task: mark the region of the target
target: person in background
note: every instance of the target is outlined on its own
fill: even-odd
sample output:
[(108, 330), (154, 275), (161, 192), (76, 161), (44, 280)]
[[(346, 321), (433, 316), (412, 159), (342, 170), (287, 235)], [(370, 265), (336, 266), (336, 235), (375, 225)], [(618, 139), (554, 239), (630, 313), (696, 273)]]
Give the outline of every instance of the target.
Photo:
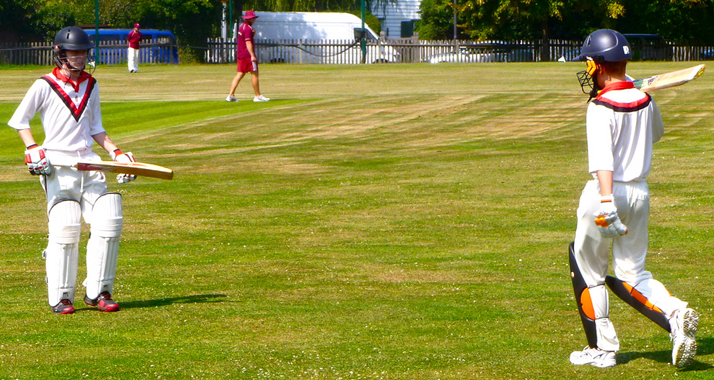
[(138, 72), (139, 58), (140, 46), (140, 42), (142, 39), (142, 35), (140, 31), (140, 24), (136, 23), (133, 30), (129, 34), (127, 38), (129, 44), (128, 51), (128, 68), (130, 73), (134, 73)]
[(254, 102), (266, 102), (270, 100), (262, 95), (259, 87), (258, 60), (255, 53), (254, 42), (255, 31), (252, 26), (256, 19), (258, 18), (252, 10), (248, 10), (243, 18), (244, 22), (240, 27), (236, 38), (237, 50), (236, 58), (237, 62), (237, 73), (232, 82), (230, 92), (225, 101), (232, 102), (237, 101), (234, 94), (240, 82), (247, 72), (252, 74), (252, 85), (255, 93)]

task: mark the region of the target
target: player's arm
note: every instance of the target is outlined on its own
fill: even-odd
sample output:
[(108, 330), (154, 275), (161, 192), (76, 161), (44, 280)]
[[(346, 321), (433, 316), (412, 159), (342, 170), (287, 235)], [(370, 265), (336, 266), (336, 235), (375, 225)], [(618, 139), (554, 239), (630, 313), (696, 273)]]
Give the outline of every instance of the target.
[(596, 172), (600, 187), (600, 191), (601, 197), (606, 197), (612, 195), (613, 191), (613, 172), (606, 170), (600, 170)]
[(587, 131), (588, 155), (590, 173), (596, 173), (600, 187), (600, 206), (594, 217), (594, 221), (603, 237), (610, 238), (627, 234), (627, 227), (620, 222), (613, 194), (613, 176), (614, 158), (612, 152), (612, 139), (609, 126), (610, 111), (591, 103), (588, 108), (586, 127)]
[[(121, 162), (135, 162), (131, 153), (123, 153), (109, 137), (106, 132), (101, 132), (92, 136), (97, 143), (110, 154), (111, 158), (116, 161)], [(124, 157), (120, 156), (129, 156), (129, 161)]]
[(600, 206), (595, 215), (595, 222), (601, 235), (604, 237), (610, 238), (624, 235), (628, 233), (628, 229), (621, 221), (617, 213), (617, 208), (615, 204), (615, 199), (613, 193), (613, 172), (606, 170), (597, 170), (597, 175), (600, 186)]
[(25, 154), (25, 163), (27, 166), (30, 173), (34, 175), (51, 175), (52, 170), (48, 159), (43, 148), (36, 143), (29, 128), (27, 129), (19, 129), (18, 134), (26, 147)]
[(49, 161), (46, 156), (43, 148), (37, 144), (32, 134), (30, 126), (30, 122), (33, 117), (42, 108), (43, 100), (49, 88), (45, 81), (39, 80), (35, 82), (26, 95), (8, 123), (9, 126), (17, 130), (20, 137), (26, 147), (25, 154), (25, 162), (30, 173), (34, 175), (50, 175), (52, 171)]
[(257, 57), (254, 50), (254, 44), (252, 40), (250, 40), (246, 39), (246, 47), (251, 56), (251, 60), (257, 62)]
[[(123, 153), (109, 137), (106, 132), (101, 132), (92, 136), (99, 145), (108, 152), (113, 160), (119, 162), (126, 163), (137, 162), (131, 152)], [(137, 175), (121, 174), (117, 176), (117, 181), (120, 183), (124, 183), (132, 181), (136, 178)]]
[(18, 133), (25, 146), (28, 147), (34, 146), (38, 145), (35, 140), (30, 129), (19, 129)]
[(114, 151), (118, 149), (118, 148), (109, 137), (106, 132), (102, 132), (92, 136), (95, 141), (104, 149), (111, 155)]

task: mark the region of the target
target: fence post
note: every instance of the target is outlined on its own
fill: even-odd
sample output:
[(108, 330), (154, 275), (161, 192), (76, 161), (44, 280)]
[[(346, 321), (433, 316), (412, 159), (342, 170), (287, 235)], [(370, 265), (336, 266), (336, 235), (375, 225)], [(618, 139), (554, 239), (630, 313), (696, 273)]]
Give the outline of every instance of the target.
[(410, 47), (412, 59), (411, 62), (413, 63), (417, 63), (421, 61), (419, 45), (420, 45), (419, 37), (418, 36), (418, 32), (414, 32), (414, 33), (411, 38), (411, 42), (412, 46)]

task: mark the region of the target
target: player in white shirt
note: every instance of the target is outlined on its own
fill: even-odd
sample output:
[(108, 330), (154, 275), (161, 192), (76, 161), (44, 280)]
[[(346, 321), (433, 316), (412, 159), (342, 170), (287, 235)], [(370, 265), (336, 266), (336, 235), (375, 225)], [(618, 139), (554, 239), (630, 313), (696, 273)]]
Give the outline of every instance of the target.
[[(609, 302), (606, 284), (617, 295), (670, 333), (673, 342), (672, 363), (680, 368), (692, 362), (697, 348), (695, 337), (699, 315), (684, 302), (675, 297), (644, 268), (648, 245), (648, 224), (650, 197), (646, 178), (650, 171), (653, 144), (661, 138), (664, 132), (662, 117), (657, 106), (650, 95), (637, 90), (625, 75), (627, 61), (631, 59), (630, 47), (623, 35), (613, 30), (603, 29), (594, 32), (585, 40), (578, 60), (587, 62), (587, 70), (578, 74), (583, 93), (588, 86), (591, 99), (587, 112), (587, 135), (589, 170), (594, 177), (583, 190), (577, 212), (578, 220), (574, 243), (570, 247), (570, 265), (576, 301), (588, 342), (584, 350), (572, 352), (570, 362), (577, 365), (588, 364), (599, 367), (616, 366), (616, 353), (619, 349), (619, 340), (609, 317)], [(616, 277), (607, 276), (609, 255), (611, 246), (613, 267)]]
[[(96, 141), (115, 160), (121, 162), (134, 162), (132, 153), (124, 154), (111, 140), (103, 128), (100, 107), (99, 90), (95, 79), (85, 71), (93, 45), (86, 32), (77, 27), (67, 27), (57, 33), (54, 43), (54, 60), (57, 68), (34, 83), (7, 125), (17, 130), (26, 147), (25, 161), (31, 174), (40, 176), (40, 181), (46, 193), (49, 234), (48, 247), (42, 254), (46, 261), (48, 300), (53, 312), (60, 314), (73, 314), (82, 216), (91, 227), (87, 250), (87, 270), (85, 303), (107, 312), (119, 311), (119, 305), (112, 297), (119, 243), (123, 223), (121, 197), (118, 193), (109, 193), (103, 172), (98, 171), (80, 172), (70, 166), (81, 160), (101, 160), (91, 148)], [(30, 121), (39, 112), (45, 135), (42, 147), (37, 144), (31, 132)], [(118, 175), (118, 183), (127, 183), (136, 176)]]

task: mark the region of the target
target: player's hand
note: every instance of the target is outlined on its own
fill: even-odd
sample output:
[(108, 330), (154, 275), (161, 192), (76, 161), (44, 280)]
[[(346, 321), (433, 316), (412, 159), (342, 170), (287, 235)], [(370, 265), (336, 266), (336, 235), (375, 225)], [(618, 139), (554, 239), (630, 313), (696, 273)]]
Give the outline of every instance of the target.
[(622, 223), (618, 216), (616, 207), (614, 203), (614, 197), (612, 195), (601, 198), (601, 205), (599, 210), (595, 215), (595, 222), (602, 237), (611, 238), (626, 235), (628, 232), (627, 226)]
[[(124, 163), (129, 163), (136, 162), (135, 158), (131, 152), (124, 153), (118, 149), (111, 153), (112, 159), (117, 162)], [(126, 174), (118, 174), (117, 177), (117, 183), (122, 184), (132, 181), (136, 179), (136, 175)]]
[(25, 162), (28, 168), (29, 172), (33, 175), (50, 175), (52, 170), (49, 161), (46, 156), (44, 149), (36, 144), (29, 147), (25, 152)]

